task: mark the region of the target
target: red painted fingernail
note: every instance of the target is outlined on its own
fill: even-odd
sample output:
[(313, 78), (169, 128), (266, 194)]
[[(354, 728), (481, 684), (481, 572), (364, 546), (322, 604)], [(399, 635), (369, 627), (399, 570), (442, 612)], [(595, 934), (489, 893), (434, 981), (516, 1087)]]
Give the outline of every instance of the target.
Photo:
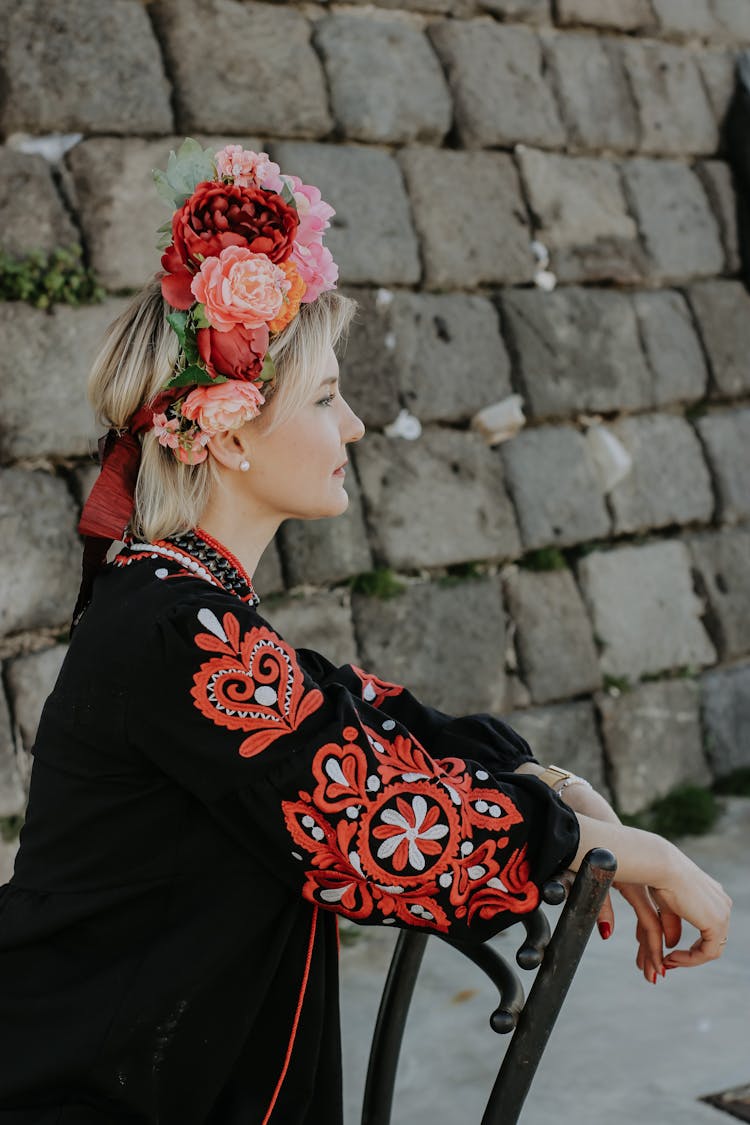
[(665, 967), (663, 964), (660, 969), (660, 973), (662, 977), (665, 977)]
[(654, 970), (652, 974), (651, 983), (654, 984), (656, 983), (657, 977), (656, 971)]
[(611, 935), (612, 931), (612, 927), (610, 923), (606, 921), (597, 922), (599, 932), (603, 940), (607, 940)]

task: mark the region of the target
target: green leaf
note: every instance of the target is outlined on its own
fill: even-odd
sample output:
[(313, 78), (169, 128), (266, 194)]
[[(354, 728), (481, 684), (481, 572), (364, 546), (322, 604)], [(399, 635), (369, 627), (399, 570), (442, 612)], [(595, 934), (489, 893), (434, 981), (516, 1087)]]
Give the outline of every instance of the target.
[(193, 322), (196, 328), (196, 329), (207, 328), (211, 326), (205, 312), (205, 305), (201, 303), (197, 303), (194, 307), (193, 312)]
[(276, 371), (274, 361), (268, 352), (265, 356), (259, 378), (265, 382), (271, 380), (275, 377)]
[(284, 201), (296, 208), (296, 204), (293, 192), (288, 184), (284, 182), (281, 192), (279, 193)]
[(216, 178), (216, 168), (213, 155), (209, 150), (204, 150), (197, 140), (187, 137), (176, 154), (172, 149), (168, 159), (166, 173), (155, 169), (153, 173), (158, 193), (175, 209), (180, 208), (193, 192), (199, 183)]
[(166, 319), (177, 335), (181, 345), (184, 347), (185, 343), (185, 339), (188, 317), (188, 311), (179, 310), (175, 310), (167, 315)]
[(166, 385), (168, 388), (195, 385), (211, 385), (218, 380), (213, 380), (206, 370), (196, 364), (190, 364), (183, 370), (174, 375)]

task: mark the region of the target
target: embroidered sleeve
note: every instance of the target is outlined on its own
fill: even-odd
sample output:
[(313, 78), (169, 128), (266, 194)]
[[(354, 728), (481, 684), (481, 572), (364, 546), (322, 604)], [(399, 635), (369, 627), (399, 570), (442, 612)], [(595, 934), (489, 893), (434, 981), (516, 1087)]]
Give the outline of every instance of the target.
[(337, 666), (312, 649), (297, 649), (298, 658), (315, 682), (322, 687), (337, 681), (388, 716), (405, 724), (436, 759), (458, 755), (470, 757), (493, 771), (512, 772), (524, 761), (536, 761), (528, 744), (511, 726), (498, 717), (488, 713), (453, 716), (421, 702), (404, 686), (383, 680), (353, 664)]
[[(205, 597), (203, 605), (177, 611), (159, 624), (159, 638), (135, 676), (130, 708), (154, 719), (136, 727), (135, 739), (164, 771), (195, 794), (242, 848), (248, 849), (269, 872), (307, 900), (360, 922), (420, 927), (482, 941), (539, 904), (539, 885), (568, 861), (577, 847), (577, 822), (571, 812), (537, 779), (487, 771), (479, 761), (463, 756), (435, 758), (407, 726), (335, 679), (316, 683), (298, 661), (296, 651), (254, 611)], [(161, 703), (149, 707), (149, 693)]]

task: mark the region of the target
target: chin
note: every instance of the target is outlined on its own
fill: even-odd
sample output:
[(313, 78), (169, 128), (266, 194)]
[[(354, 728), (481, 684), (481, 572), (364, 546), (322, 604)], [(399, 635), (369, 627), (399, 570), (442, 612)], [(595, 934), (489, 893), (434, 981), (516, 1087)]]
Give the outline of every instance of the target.
[(339, 495), (330, 499), (327, 503), (314, 510), (296, 513), (292, 518), (313, 520), (334, 517), (342, 514), (348, 509), (349, 503), (349, 497), (344, 488), (341, 486)]

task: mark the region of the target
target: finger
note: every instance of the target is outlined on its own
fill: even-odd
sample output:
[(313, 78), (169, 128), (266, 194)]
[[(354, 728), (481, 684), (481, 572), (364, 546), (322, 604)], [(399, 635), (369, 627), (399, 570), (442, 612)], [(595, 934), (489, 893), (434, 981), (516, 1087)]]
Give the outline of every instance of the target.
[(669, 910), (661, 909), (660, 915), (665, 944), (671, 949), (679, 943), (682, 933), (682, 920), (678, 915)]
[(597, 915), (597, 925), (600, 935), (603, 940), (607, 940), (613, 932), (614, 928), (614, 912), (610, 895), (608, 892)]
[(722, 938), (716, 933), (703, 933), (699, 939), (693, 944), (689, 950), (672, 950), (664, 961), (665, 968), (686, 967), (693, 967), (704, 964), (721, 956), (726, 944), (726, 938)]

